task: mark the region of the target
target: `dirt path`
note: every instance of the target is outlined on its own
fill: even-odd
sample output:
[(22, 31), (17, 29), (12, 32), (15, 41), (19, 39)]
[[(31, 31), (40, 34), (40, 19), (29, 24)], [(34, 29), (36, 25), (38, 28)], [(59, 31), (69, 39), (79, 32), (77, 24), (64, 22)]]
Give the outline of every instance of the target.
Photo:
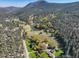
[(24, 51), (25, 58), (29, 58), (29, 55), (28, 50), (26, 46), (25, 40), (21, 40), (23, 41)]

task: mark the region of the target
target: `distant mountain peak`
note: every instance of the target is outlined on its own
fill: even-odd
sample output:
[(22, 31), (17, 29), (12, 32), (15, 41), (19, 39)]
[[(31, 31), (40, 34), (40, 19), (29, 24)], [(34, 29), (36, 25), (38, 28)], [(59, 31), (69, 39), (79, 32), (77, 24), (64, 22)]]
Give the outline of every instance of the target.
[(35, 2), (37, 3), (49, 3), (45, 0), (39, 0), (37, 1)]
[(48, 2), (45, 0), (38, 0), (38, 2)]
[(48, 2), (44, 0), (38, 0), (35, 2), (29, 3), (29, 4), (25, 6), (26, 8), (26, 6), (31, 7), (35, 7), (35, 6), (39, 7), (42, 6), (40, 7), (45, 6), (49, 5), (48, 4)]

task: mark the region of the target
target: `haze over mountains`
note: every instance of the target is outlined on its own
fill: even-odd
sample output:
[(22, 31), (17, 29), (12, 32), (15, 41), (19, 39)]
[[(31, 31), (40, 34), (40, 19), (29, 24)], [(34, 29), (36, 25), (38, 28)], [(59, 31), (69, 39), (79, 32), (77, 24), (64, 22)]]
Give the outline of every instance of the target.
[(15, 7), (11, 6), (9, 7), (0, 7), (0, 13), (8, 13), (13, 12), (21, 8), (19, 7)]
[[(45, 12), (64, 12), (77, 13), (79, 12), (78, 10), (79, 4), (79, 2), (67, 3), (49, 3), (46, 1), (37, 1), (35, 2), (29, 3), (29, 4), (21, 8), (22, 7), (12, 7), (14, 6), (8, 7), (4, 7), (2, 8), (1, 6), (0, 11), (0, 13), (8, 13), (16, 11), (17, 14), (18, 12), (20, 16), (22, 14), (25, 13), (29, 14), (34, 13), (39, 13), (42, 12), (40, 13)], [(18, 11), (17, 12), (17, 10), (18, 10)], [(37, 11), (38, 9), (38, 12)], [(29, 11), (30, 11), (30, 12), (29, 13)]]

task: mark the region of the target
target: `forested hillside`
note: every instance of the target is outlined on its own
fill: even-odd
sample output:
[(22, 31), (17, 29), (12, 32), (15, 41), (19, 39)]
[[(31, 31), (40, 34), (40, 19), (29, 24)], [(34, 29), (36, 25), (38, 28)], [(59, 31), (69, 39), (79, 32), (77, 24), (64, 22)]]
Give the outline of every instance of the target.
[[(50, 3), (46, 1), (41, 1), (43, 0), (39, 1), (38, 1), (30, 3), (27, 5), (21, 8), (11, 7), (4, 8), (0, 8), (0, 23), (4, 23), (2, 24), (6, 26), (3, 26), (4, 28), (1, 28), (0, 31), (2, 33), (7, 32), (5, 34), (7, 37), (9, 39), (7, 35), (10, 35), (8, 36), (10, 37), (14, 36), (16, 37), (13, 37), (13, 39), (15, 42), (15, 43), (13, 42), (11, 43), (16, 45), (13, 46), (18, 48), (20, 47), (18, 47), (16, 46), (20, 46), (16, 42), (23, 41), (19, 43), (21, 44), (22, 47), (22, 42), (23, 44), (24, 44), (23, 49), (26, 49), (23, 51), (22, 49), (21, 51), (23, 52), (19, 53), (21, 55), (20, 57), (26, 57), (37, 58), (54, 58), (52, 57), (60, 58), (58, 57), (62, 58), (66, 57), (69, 58), (67, 57), (78, 58), (79, 56), (79, 2), (67, 3)], [(18, 31), (14, 32), (13, 32), (9, 30), (3, 32), (3, 29), (7, 26), (12, 29), (12, 28), (16, 27), (20, 28), (19, 29), (18, 28), (19, 32), (18, 34)], [(14, 54), (13, 57), (18, 57), (20, 56), (18, 56), (16, 53), (16, 56)], [(24, 51), (26, 51), (25, 55), (22, 55), (22, 54)], [(20, 39), (19, 34), (20, 32), (22, 34)], [(8, 55), (6, 54), (3, 56), (0, 57), (6, 57), (5, 55)], [(5, 22), (3, 21), (7, 21), (10, 23)], [(2, 42), (2, 37), (0, 41)], [(21, 47), (20, 48), (19, 50), (23, 48)], [(10, 33), (10, 34), (8, 33), (9, 31)], [(4, 36), (2, 34), (0, 35)], [(10, 53), (12, 53), (11, 50)], [(10, 21), (13, 20), (15, 21)], [(18, 39), (17, 41), (16, 38)], [(9, 36), (11, 35), (13, 36)], [(17, 37), (16, 36), (17, 35), (18, 35)], [(8, 41), (4, 41), (6, 42)], [(5, 43), (7, 44), (9, 43)], [(15, 50), (17, 49), (13, 49)], [(18, 53), (18, 51), (16, 52)], [(10, 55), (9, 57), (11, 57)], [(1, 26), (3, 25), (0, 25)]]

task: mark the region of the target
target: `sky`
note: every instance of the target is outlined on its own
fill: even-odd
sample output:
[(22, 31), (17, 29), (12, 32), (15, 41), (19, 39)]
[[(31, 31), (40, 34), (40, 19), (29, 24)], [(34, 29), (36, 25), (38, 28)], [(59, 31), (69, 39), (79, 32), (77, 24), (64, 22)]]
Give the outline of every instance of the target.
[[(22, 7), (26, 5), (31, 2), (38, 1), (36, 0), (0, 0), (0, 7), (7, 7), (11, 6)], [(66, 3), (75, 2), (79, 1), (79, 0), (45, 0), (52, 3)]]

